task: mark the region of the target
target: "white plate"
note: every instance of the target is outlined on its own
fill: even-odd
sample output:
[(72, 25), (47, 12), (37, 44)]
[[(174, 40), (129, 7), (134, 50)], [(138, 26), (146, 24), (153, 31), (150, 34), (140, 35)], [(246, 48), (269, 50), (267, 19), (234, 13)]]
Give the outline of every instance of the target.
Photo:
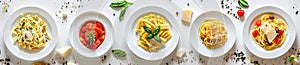
[[(233, 46), (235, 42), (236, 38), (236, 30), (232, 21), (229, 17), (222, 13), (217, 11), (209, 11), (204, 13), (199, 16), (192, 22), (190, 30), (190, 42), (195, 49), (197, 51), (201, 54), (208, 57), (218, 57), (223, 55), (227, 53)], [(224, 46), (218, 47), (220, 48), (210, 49), (206, 48), (206, 47), (203, 43), (202, 45), (203, 41), (200, 38), (199, 32), (202, 32), (198, 30), (200, 29), (199, 28), (202, 23), (205, 19), (209, 19), (207, 18), (215, 18), (220, 21), (223, 22), (224, 25), (226, 29), (228, 35), (228, 39)]]
[[(179, 35), (174, 25), (177, 21), (174, 18), (169, 12), (162, 8), (154, 6), (149, 6), (139, 9), (132, 14), (127, 22), (125, 30), (125, 36), (127, 44), (129, 48), (134, 54), (143, 59), (148, 60), (159, 60), (164, 58), (170, 54), (176, 47), (178, 43), (179, 39)], [(159, 49), (155, 52), (149, 52), (137, 45), (139, 44), (137, 43), (139, 39), (138, 36), (135, 31), (138, 22), (137, 21), (139, 18), (144, 16), (145, 15), (149, 14), (150, 13), (154, 13), (163, 16), (168, 22), (170, 26), (171, 30), (171, 31), (173, 35), (170, 40), (166, 43), (165, 43), (163, 47)]]
[[(250, 14), (246, 20), (245, 25), (244, 23), (243, 34), (243, 40), (245, 44), (249, 51), (253, 53), (255, 55), (261, 58), (268, 59), (276, 58), (284, 54), (290, 49), (294, 42), (296, 34), (295, 33), (295, 26), (293, 21), (289, 15), (286, 12), (279, 8), (271, 6), (267, 6), (259, 8)], [(273, 13), (279, 15), (281, 15), (286, 22), (287, 24), (287, 28), (288, 32), (286, 38), (286, 39), (283, 44), (279, 47), (273, 50), (270, 50), (268, 51), (262, 48), (258, 45), (255, 42), (252, 38), (251, 30), (252, 30), (254, 25), (256, 23), (251, 21), (257, 16), (262, 14), (265, 13)]]
[[(55, 47), (57, 42), (58, 34), (58, 32), (56, 24), (52, 16), (49, 14), (44, 10), (38, 7), (28, 6), (30, 7), (24, 7), (20, 9), (19, 9), (12, 14), (7, 21), (6, 25), (5, 23), (4, 36), (5, 44), (9, 51), (13, 54), (19, 58), (23, 59), (24, 60), (32, 61), (39, 60), (45, 57), (50, 54)], [(25, 49), (19, 48), (19, 46), (18, 45), (14, 45), (14, 43), (12, 35), (12, 30), (16, 25), (19, 21), (19, 17), (21, 13), (25, 13), (23, 14), (29, 13), (36, 14), (40, 15), (42, 19), (46, 22), (48, 26), (47, 25), (48, 33), (52, 38), (51, 40), (47, 42), (45, 47), (42, 49), (36, 52), (32, 52), (24, 50)]]
[[(87, 11), (85, 12), (84, 12), (78, 15), (73, 22), (70, 29), (70, 40), (71, 44), (76, 51), (80, 54), (86, 57), (98, 57), (106, 53), (111, 47), (113, 43), (113, 28), (111, 22), (107, 17), (100, 13), (96, 11)], [(79, 38), (79, 34), (80, 28), (87, 20), (96, 20), (100, 21), (103, 25), (106, 33), (106, 37), (104, 41), (102, 43), (96, 50), (92, 50), (86, 47), (80, 42)]]

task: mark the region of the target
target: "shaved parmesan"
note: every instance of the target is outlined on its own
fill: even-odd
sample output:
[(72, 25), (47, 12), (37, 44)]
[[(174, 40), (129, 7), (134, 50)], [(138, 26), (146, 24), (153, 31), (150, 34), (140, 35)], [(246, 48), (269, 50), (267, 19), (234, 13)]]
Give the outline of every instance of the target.
[(264, 33), (265, 34), (266, 34), (269, 44), (270, 42), (271, 44), (272, 40), (274, 40), (278, 34), (276, 32), (275, 28), (274, 28), (267, 22), (265, 23), (259, 27)]

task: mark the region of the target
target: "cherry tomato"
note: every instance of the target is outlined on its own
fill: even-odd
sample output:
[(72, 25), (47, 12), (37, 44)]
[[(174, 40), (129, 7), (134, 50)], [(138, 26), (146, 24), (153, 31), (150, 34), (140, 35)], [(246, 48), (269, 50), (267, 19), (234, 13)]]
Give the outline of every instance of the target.
[(102, 31), (97, 27), (95, 27), (94, 30), (95, 32), (100, 33)]
[(99, 22), (97, 22), (96, 25), (96, 27), (102, 28), (104, 26)]
[(276, 45), (277, 43), (278, 45), (281, 41), (281, 38), (279, 37), (275, 38)]
[(259, 20), (257, 20), (255, 24), (256, 26), (260, 26), (261, 25), (261, 21)]
[(238, 16), (240, 17), (244, 16), (245, 13), (244, 10), (241, 9), (237, 11)]
[(284, 34), (284, 30), (279, 30), (279, 34), (281, 35)]
[(259, 33), (258, 30), (254, 30), (252, 33), (252, 34), (255, 38)]

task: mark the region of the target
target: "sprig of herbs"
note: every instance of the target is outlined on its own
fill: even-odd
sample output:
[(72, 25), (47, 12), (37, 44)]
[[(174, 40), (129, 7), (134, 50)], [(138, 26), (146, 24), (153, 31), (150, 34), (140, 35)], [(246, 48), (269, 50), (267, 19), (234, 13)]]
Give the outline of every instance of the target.
[(150, 34), (145, 38), (148, 40), (152, 39), (153, 37), (157, 42), (161, 42), (161, 38), (157, 35), (160, 30), (160, 26), (156, 27), (152, 32), (151, 28), (144, 26), (143, 25), (144, 30), (148, 33)]
[(94, 45), (94, 43), (96, 36), (93, 32), (95, 32), (93, 30), (89, 32), (87, 36), (89, 39), (90, 43), (88, 44), (93, 45)]
[(114, 0), (110, 5), (111, 8), (121, 8), (121, 13), (120, 11), (119, 19), (120, 21), (123, 20), (124, 16), (125, 13), (127, 8), (132, 4), (134, 3), (130, 2), (129, 2), (125, 0)]

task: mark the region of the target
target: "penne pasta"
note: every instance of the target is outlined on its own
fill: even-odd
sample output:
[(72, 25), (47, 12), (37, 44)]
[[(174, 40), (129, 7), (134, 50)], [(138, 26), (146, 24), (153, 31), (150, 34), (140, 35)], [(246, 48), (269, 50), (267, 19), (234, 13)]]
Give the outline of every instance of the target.
[[(147, 15), (143, 17), (138, 20), (138, 24), (136, 30), (136, 31), (139, 36), (138, 45), (142, 48), (150, 52), (154, 52), (156, 51), (164, 45), (162, 44), (165, 44), (172, 36), (172, 34), (170, 30), (168, 29), (170, 29), (169, 25), (165, 19), (159, 15), (154, 14), (150, 14), (148, 15)], [(155, 37), (157, 38), (154, 38)]]

